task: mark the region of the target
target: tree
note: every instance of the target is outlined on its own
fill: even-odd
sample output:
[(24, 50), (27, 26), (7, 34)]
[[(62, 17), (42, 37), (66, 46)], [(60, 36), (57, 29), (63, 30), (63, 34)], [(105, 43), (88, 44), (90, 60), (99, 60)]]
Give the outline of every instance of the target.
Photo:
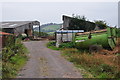
[(101, 29), (104, 29), (108, 27), (106, 26), (108, 26), (106, 22), (101, 20), (98, 20), (94, 21), (97, 26)]
[(86, 17), (85, 16), (81, 16), (76, 14), (77, 15), (73, 14), (72, 13), (72, 17), (77, 19), (86, 21)]

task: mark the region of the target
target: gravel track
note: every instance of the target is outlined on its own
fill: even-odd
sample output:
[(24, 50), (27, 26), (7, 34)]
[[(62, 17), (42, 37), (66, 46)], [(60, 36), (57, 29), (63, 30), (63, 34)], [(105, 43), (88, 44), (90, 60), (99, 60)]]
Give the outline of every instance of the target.
[(46, 47), (46, 43), (49, 41), (31, 41), (27, 42), (24, 42), (24, 44), (28, 49), (30, 53), (29, 56), (30, 57), (26, 64), (20, 71), (18, 74), (18, 78), (82, 78), (82, 77), (79, 71), (75, 68), (73, 64), (65, 59), (61, 56), (60, 51), (57, 51), (49, 49)]

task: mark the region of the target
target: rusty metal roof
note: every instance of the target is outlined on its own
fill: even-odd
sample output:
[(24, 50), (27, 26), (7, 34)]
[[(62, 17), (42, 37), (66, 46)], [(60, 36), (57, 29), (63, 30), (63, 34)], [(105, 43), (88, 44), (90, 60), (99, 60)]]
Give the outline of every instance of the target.
[(12, 34), (4, 32), (0, 32), (0, 35), (12, 35)]

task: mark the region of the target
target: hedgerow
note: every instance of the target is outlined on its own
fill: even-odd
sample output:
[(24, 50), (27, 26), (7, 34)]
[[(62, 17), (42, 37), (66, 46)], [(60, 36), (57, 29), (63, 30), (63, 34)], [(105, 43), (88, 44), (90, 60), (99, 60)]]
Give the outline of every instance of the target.
[(5, 46), (2, 51), (2, 78), (14, 78), (17, 74), (17, 73), (22, 66), (24, 65), (27, 60), (27, 54), (25, 53), (29, 53), (28, 52), (25, 46), (24, 46), (19, 38), (13, 38), (13, 36), (9, 36), (9, 37), (6, 41)]

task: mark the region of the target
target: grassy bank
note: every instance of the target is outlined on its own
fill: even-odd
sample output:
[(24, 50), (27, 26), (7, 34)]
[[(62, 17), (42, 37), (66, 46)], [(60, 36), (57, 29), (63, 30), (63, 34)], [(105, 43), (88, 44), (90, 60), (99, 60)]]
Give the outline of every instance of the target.
[[(66, 49), (62, 50), (63, 55), (71, 62), (72, 62), (79, 68), (84, 68), (87, 72), (92, 74), (92, 77), (97, 78), (119, 78), (120, 74), (120, 64), (118, 64), (118, 62), (117, 57), (115, 60), (116, 55), (103, 55), (95, 53), (96, 54), (90, 54), (87, 52), (81, 52), (74, 48), (70, 49), (72, 48), (68, 49)], [(89, 75), (84, 74), (82, 75), (86, 78), (92, 78), (88, 76)]]
[(27, 59), (27, 54), (28, 52), (25, 46), (22, 44), (20, 39), (16, 39), (14, 44), (13, 42), (12, 44), (12, 39), (10, 39), (5, 43), (9, 43), (7, 46), (6, 45), (2, 51), (2, 78), (15, 78), (17, 76), (18, 72), (23, 66), (26, 62), (28, 58)]

